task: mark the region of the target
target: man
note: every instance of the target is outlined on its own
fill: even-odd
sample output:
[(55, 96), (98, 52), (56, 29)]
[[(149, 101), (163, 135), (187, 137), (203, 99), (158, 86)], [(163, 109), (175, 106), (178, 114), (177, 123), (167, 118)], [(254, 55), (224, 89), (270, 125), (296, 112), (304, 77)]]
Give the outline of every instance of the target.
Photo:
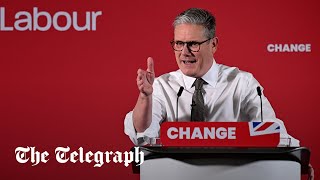
[[(155, 74), (153, 60), (150, 56), (147, 60), (147, 70), (138, 69), (137, 75), (137, 85), (140, 92), (138, 99), (133, 111), (128, 113), (125, 119), (125, 132), (136, 145), (144, 137), (154, 138), (159, 136), (160, 125), (164, 121), (206, 121), (210, 122), (225, 121), (235, 122), (248, 121), (260, 121), (261, 116), (260, 100), (256, 88), (261, 86), (256, 79), (249, 73), (241, 71), (238, 68), (217, 64), (213, 56), (217, 49), (218, 39), (215, 34), (215, 18), (207, 11), (202, 9), (192, 8), (183, 12), (177, 16), (173, 24), (174, 28), (174, 39), (172, 45), (179, 70), (155, 78)], [(267, 98), (262, 96), (263, 108), (263, 115), (264, 121), (277, 121), (281, 126), (281, 140), (280, 145), (288, 145), (299, 146), (299, 141), (288, 135), (282, 121), (276, 118), (275, 114)], [(179, 100), (178, 109), (179, 114), (177, 116), (177, 92), (181, 86), (185, 87)]]

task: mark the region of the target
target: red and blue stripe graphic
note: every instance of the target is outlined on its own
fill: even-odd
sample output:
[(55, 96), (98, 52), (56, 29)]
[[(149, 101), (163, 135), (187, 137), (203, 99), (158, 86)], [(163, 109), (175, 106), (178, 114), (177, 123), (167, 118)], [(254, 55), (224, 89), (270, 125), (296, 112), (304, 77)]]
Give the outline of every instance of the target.
[(280, 127), (278, 123), (274, 122), (250, 122), (249, 125), (250, 136), (254, 136), (265, 135), (269, 134), (280, 133)]

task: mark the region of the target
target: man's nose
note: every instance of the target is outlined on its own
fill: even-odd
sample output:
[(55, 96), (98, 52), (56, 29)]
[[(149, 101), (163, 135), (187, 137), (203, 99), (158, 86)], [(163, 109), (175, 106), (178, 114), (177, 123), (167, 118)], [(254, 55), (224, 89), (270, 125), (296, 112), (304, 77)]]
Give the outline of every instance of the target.
[(187, 44), (184, 44), (182, 51), (182, 54), (185, 55), (191, 55), (191, 51)]

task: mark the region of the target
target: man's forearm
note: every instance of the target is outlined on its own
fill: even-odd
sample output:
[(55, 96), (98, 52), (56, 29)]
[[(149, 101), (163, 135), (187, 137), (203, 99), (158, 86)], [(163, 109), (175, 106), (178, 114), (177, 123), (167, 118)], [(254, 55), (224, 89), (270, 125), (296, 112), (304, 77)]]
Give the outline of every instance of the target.
[(133, 123), (135, 128), (137, 132), (143, 132), (150, 126), (152, 117), (152, 95), (146, 96), (142, 94), (140, 94), (138, 98), (137, 102), (133, 111)]

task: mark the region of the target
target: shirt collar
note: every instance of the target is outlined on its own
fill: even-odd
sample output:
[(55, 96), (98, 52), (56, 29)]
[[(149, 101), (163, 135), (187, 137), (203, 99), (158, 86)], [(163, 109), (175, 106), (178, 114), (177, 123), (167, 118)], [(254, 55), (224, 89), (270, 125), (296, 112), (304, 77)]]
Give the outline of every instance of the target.
[[(216, 83), (217, 83), (218, 75), (218, 65), (215, 61), (215, 59), (213, 59), (213, 63), (211, 67), (210, 68), (207, 73), (202, 76), (202, 79), (207, 82), (209, 86), (215, 87)], [(187, 89), (191, 89), (193, 84), (196, 79), (196, 78), (188, 76), (187, 76), (182, 73), (183, 75), (183, 80), (185, 84), (185, 88)]]

